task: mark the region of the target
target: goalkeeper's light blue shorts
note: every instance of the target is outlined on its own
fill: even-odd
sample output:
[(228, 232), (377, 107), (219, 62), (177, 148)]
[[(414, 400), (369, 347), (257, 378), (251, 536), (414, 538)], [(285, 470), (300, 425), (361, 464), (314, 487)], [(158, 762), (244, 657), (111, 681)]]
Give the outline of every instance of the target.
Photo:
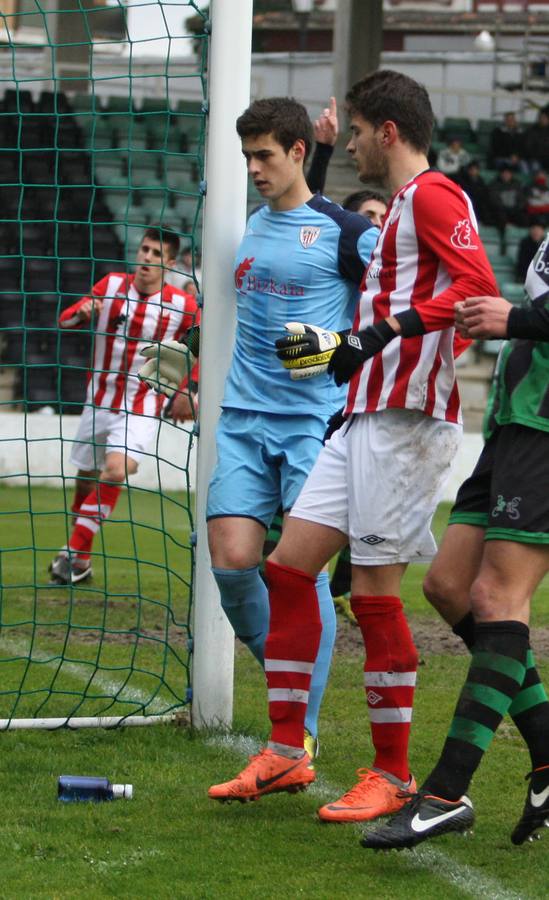
[(281, 504), (285, 511), (289, 510), (297, 498), (302, 486), (320, 451), (327, 421), (322, 417), (310, 415), (283, 415), (239, 410), (227, 408), (222, 411), (217, 430), (217, 464), (214, 470), (208, 493), (207, 518), (237, 516), (253, 518), (268, 528), (277, 509)]

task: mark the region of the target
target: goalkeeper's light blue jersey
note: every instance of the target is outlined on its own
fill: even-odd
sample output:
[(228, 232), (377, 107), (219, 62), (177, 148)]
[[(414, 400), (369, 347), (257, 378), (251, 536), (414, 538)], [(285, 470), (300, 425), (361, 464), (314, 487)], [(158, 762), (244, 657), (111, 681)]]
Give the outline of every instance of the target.
[(235, 260), (235, 282), (237, 298), (237, 329), (233, 357), (225, 388), (222, 407), (283, 414), (315, 414), (326, 418), (345, 401), (346, 387), (338, 388), (327, 373), (308, 379), (293, 381), (276, 356), (274, 341), (285, 334), (284, 324), (289, 321), (314, 324), (328, 330), (339, 331), (351, 327), (361, 282), (380, 231), (364, 217), (345, 210), (318, 194), (305, 204), (289, 211), (273, 211), (265, 204), (251, 215)]

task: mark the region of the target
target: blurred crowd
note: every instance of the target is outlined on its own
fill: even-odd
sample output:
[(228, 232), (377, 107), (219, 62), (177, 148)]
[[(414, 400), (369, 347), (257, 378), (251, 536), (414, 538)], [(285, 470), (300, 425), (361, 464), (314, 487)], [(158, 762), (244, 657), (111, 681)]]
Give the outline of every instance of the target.
[(523, 281), (529, 263), (542, 240), (549, 220), (549, 105), (539, 110), (536, 121), (526, 127), (522, 127), (513, 111), (506, 113), (502, 122), (493, 128), (486, 160), (481, 162), (465, 147), (461, 137), (451, 135), (432, 161), (438, 168), (462, 187), (470, 197), (480, 224), (496, 227), (503, 238), (508, 225), (524, 228), (525, 233), (517, 248), (516, 267), (516, 279)]

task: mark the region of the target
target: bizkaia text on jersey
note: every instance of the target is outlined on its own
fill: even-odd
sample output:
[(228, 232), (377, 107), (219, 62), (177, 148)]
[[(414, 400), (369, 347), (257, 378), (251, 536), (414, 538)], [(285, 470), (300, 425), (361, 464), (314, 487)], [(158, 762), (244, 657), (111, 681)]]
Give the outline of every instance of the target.
[(235, 271), (235, 283), (238, 290), (243, 293), (255, 292), (281, 296), (285, 297), (290, 296), (301, 297), (306, 293), (303, 287), (293, 282), (278, 282), (272, 278), (261, 278), (250, 273), (249, 269), (253, 260), (247, 259), (238, 265)]

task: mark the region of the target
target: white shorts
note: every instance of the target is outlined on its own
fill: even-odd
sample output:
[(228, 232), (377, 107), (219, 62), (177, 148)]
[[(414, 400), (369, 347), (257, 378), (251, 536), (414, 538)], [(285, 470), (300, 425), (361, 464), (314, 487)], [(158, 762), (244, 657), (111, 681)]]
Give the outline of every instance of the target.
[(70, 462), (81, 470), (88, 471), (99, 470), (103, 468), (106, 454), (113, 451), (122, 452), (138, 463), (150, 447), (156, 435), (159, 425), (158, 419), (152, 417), (123, 412), (114, 412), (100, 407), (86, 406), (83, 410), (71, 453)]
[(435, 555), (436, 547), (430, 526), (452, 463), (460, 444), (462, 429), (460, 425), (429, 417), (418, 411), (391, 408), (380, 412), (355, 415), (349, 422), (337, 431), (322, 449), (289, 515), (338, 529), (349, 537), (352, 564), (365, 566), (428, 561)]

